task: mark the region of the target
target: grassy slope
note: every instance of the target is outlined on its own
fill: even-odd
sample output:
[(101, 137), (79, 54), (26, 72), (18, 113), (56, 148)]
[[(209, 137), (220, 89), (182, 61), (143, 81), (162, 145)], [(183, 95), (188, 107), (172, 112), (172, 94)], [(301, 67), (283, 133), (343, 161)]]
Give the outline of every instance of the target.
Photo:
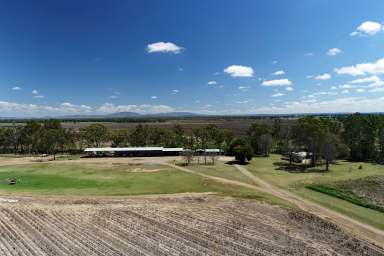
[[(331, 196), (306, 188), (306, 185), (314, 183), (327, 183), (359, 178), (376, 175), (384, 175), (383, 166), (364, 163), (352, 163), (345, 161), (339, 161), (337, 165), (332, 165), (329, 172), (290, 173), (282, 170), (277, 170), (277, 166), (272, 165), (276, 162), (281, 162), (279, 155), (271, 155), (271, 158), (254, 158), (247, 167), (254, 174), (279, 187), (287, 189), (304, 197), (361, 221), (384, 230), (384, 214), (371, 209), (365, 208)], [(362, 170), (357, 169), (359, 165), (363, 166)]]
[[(0, 191), (11, 194), (54, 195), (96, 196), (160, 194), (184, 193), (193, 192), (213, 192), (221, 195), (253, 199), (286, 206), (291, 206), (284, 201), (267, 194), (261, 193), (245, 188), (234, 186), (226, 185), (191, 174), (182, 172), (171, 168), (157, 165), (93, 165), (70, 163), (58, 163), (43, 163), (2, 167), (0, 169)], [(18, 181), (17, 185), (12, 186), (4, 182), (7, 178), (17, 178)], [(162, 169), (155, 172), (134, 172), (132, 171), (152, 170), (154, 169)]]

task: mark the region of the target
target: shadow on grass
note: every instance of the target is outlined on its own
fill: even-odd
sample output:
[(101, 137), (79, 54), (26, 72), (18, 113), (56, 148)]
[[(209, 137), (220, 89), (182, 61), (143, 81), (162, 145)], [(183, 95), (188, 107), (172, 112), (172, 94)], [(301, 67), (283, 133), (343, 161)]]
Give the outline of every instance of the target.
[(293, 164), (289, 164), (289, 162), (276, 162), (272, 164), (276, 167), (276, 170), (280, 170), (292, 173), (323, 173), (327, 172), (326, 170), (308, 166), (308, 165), (292, 163)]
[(236, 165), (234, 164), (239, 165), (248, 165), (249, 163), (250, 162), (240, 163), (239, 161), (233, 160), (235, 161), (228, 161), (224, 163), (230, 165)]

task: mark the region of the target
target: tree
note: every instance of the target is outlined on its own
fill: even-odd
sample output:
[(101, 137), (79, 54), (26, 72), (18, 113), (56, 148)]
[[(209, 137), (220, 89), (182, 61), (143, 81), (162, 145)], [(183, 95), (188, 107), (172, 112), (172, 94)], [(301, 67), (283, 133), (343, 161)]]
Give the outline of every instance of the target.
[(234, 156), (236, 161), (239, 161), (239, 163), (243, 164), (247, 161), (250, 161), (252, 158), (253, 154), (252, 147), (247, 143), (245, 139), (241, 138), (236, 138), (231, 144), (229, 149), (229, 153)]
[(236, 160), (239, 161), (240, 164), (244, 164), (246, 161), (250, 161), (252, 158), (253, 153), (252, 150), (251, 146), (247, 144), (243, 144), (245, 145), (238, 145), (234, 147), (234, 155)]
[(326, 171), (329, 171), (329, 166), (336, 157), (337, 155), (337, 151), (336, 144), (337, 138), (335, 138), (335, 135), (331, 134), (328, 130), (324, 135), (323, 140), (324, 138), (321, 150), (323, 158), (324, 158), (326, 165)]
[(192, 150), (185, 150), (182, 152), (182, 156), (185, 161), (186, 165), (188, 165), (193, 161), (194, 157), (194, 151)]
[(375, 158), (375, 144), (376, 124), (376, 120), (373, 118), (368, 118), (358, 113), (351, 115), (344, 119), (343, 122), (344, 127), (343, 138), (344, 141), (350, 149), (350, 154), (351, 160), (356, 161), (365, 161), (370, 160)]
[(260, 139), (260, 146), (261, 152), (265, 155), (263, 156), (269, 157), (270, 151), (272, 146), (272, 142), (273, 140), (271, 134), (263, 134), (262, 136), (261, 134), (259, 141)]
[(298, 124), (294, 129), (294, 140), (296, 145), (303, 147), (306, 151), (310, 153), (312, 157), (311, 162), (312, 166), (315, 166), (319, 157), (324, 140), (325, 132), (325, 128), (326, 128), (322, 122), (319, 118), (311, 117), (306, 117), (299, 119)]
[(269, 128), (267, 125), (258, 123), (253, 123), (249, 128), (247, 132), (248, 138), (249, 136), (250, 143), (252, 147), (254, 153), (259, 154), (265, 154), (262, 149), (261, 136), (267, 134), (269, 134)]
[(91, 145), (95, 147), (99, 147), (105, 142), (109, 139), (109, 135), (108, 130), (104, 125), (100, 124), (92, 124), (90, 125), (84, 129), (84, 134), (83, 132), (86, 142), (87, 140), (88, 145)]
[(114, 147), (124, 147), (129, 145), (130, 130), (126, 129), (119, 129), (110, 132), (111, 146)]
[(138, 125), (137, 125), (130, 135), (129, 140), (130, 144), (133, 146), (145, 146), (148, 144), (149, 132), (149, 128), (146, 124), (145, 126), (140, 124)]

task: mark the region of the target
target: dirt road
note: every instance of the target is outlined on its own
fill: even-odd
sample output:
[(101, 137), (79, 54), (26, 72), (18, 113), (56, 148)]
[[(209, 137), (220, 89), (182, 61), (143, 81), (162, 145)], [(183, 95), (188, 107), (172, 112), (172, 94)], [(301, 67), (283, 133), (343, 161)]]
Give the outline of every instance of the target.
[(183, 171), (195, 174), (207, 178), (215, 180), (219, 182), (241, 186), (267, 193), (268, 193), (292, 203), (301, 209), (305, 211), (313, 214), (336, 224), (358, 236), (359, 236), (377, 245), (384, 245), (384, 233), (383, 231), (370, 226), (353, 219), (321, 206), (304, 199), (289, 192), (274, 186), (255, 176), (242, 166), (236, 165), (236, 168), (243, 174), (251, 179), (256, 184), (253, 185), (233, 180), (202, 174), (184, 167), (177, 166), (168, 163), (168, 165)]

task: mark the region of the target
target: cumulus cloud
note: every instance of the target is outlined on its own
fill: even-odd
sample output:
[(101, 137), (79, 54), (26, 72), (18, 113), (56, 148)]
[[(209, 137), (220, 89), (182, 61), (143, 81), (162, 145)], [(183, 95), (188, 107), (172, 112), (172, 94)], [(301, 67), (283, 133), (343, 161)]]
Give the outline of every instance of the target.
[(366, 21), (362, 23), (357, 27), (358, 28), (349, 35), (353, 36), (372, 36), (376, 34), (382, 30), (383, 29), (383, 25), (377, 22), (370, 21)]
[(239, 86), (238, 89), (242, 91), (246, 91), (251, 87), (247, 86)]
[(33, 98), (37, 99), (41, 99), (46, 97), (43, 95), (33, 95)]
[(286, 90), (289, 91), (293, 91), (293, 87), (286, 87)]
[(280, 97), (286, 95), (282, 93), (276, 93), (270, 96), (273, 97)]
[(210, 81), (206, 84), (211, 85), (216, 85), (217, 83), (217, 82), (213, 80), (211, 81)]
[(177, 45), (173, 43), (169, 42), (155, 42), (157, 43), (152, 43), (147, 45), (146, 49), (148, 53), (157, 53), (155, 52), (170, 53), (179, 54), (184, 48)]
[(355, 92), (362, 93), (366, 91), (364, 88), (359, 88), (355, 90), (357, 91)]
[(18, 86), (14, 86), (13, 88), (12, 86), (12, 90), (17, 91), (21, 90), (22, 88)]
[(38, 94), (38, 91), (37, 90), (33, 90), (32, 93), (33, 94)]
[(180, 91), (178, 89), (174, 89), (173, 91), (172, 89), (172, 94), (178, 94)]
[(347, 98), (340, 98), (328, 100), (321, 101), (317, 101), (309, 100), (311, 101), (302, 100), (304, 101), (283, 102), (281, 106), (277, 106), (254, 108), (249, 108), (248, 111), (249, 113), (262, 114), (283, 114), (306, 113), (330, 113), (343, 112), (347, 113), (364, 112), (381, 112), (384, 108), (384, 97), (375, 98), (357, 97), (351, 97)]
[(262, 82), (262, 86), (288, 86), (292, 85), (292, 82), (290, 80), (286, 79), (277, 79), (275, 80), (267, 80)]
[(158, 97), (156, 96), (151, 96), (151, 99), (158, 99)]
[(279, 75), (283, 75), (286, 73), (282, 70), (278, 70), (280, 71), (277, 71), (271, 74), (276, 76)]
[(338, 48), (332, 48), (328, 50), (326, 54), (329, 56), (334, 56), (339, 54), (342, 53), (342, 50)]
[(225, 70), (224, 68), (224, 72), (232, 76), (233, 77), (252, 77), (254, 73), (254, 70), (250, 67), (238, 65), (230, 65), (232, 66), (228, 66)]
[(135, 105), (116, 105), (112, 103), (105, 103), (100, 106), (100, 107), (96, 108), (96, 112), (101, 113), (106, 113), (127, 112), (134, 112), (146, 114), (151, 113), (164, 113), (173, 111), (173, 108), (169, 106), (165, 105), (153, 105), (149, 104)]
[(145, 114), (171, 112), (175, 110), (171, 107), (166, 105), (154, 105), (150, 104), (134, 105), (116, 105), (112, 103), (105, 103), (97, 107), (93, 107), (86, 105), (82, 104), (78, 105), (68, 102), (64, 102), (60, 104), (52, 106), (47, 105), (31, 104), (18, 103), (14, 102), (0, 101), (0, 112), (5, 115), (14, 116), (37, 116), (50, 115), (73, 114), (102, 114), (120, 112), (135, 112)]
[(356, 79), (349, 82), (353, 84), (368, 83), (372, 83), (381, 81), (381, 79), (377, 76), (375, 75), (376, 76), (365, 77), (367, 78)]
[(318, 80), (327, 80), (331, 79), (331, 75), (327, 73), (323, 73), (325, 74), (315, 76), (315, 79)]
[(380, 74), (384, 73), (384, 58), (383, 58), (381, 59), (380, 59), (375, 62), (367, 63), (363, 63), (357, 64), (353, 66), (347, 66), (335, 69), (335, 73), (343, 75), (345, 74), (355, 76), (371, 74)]

